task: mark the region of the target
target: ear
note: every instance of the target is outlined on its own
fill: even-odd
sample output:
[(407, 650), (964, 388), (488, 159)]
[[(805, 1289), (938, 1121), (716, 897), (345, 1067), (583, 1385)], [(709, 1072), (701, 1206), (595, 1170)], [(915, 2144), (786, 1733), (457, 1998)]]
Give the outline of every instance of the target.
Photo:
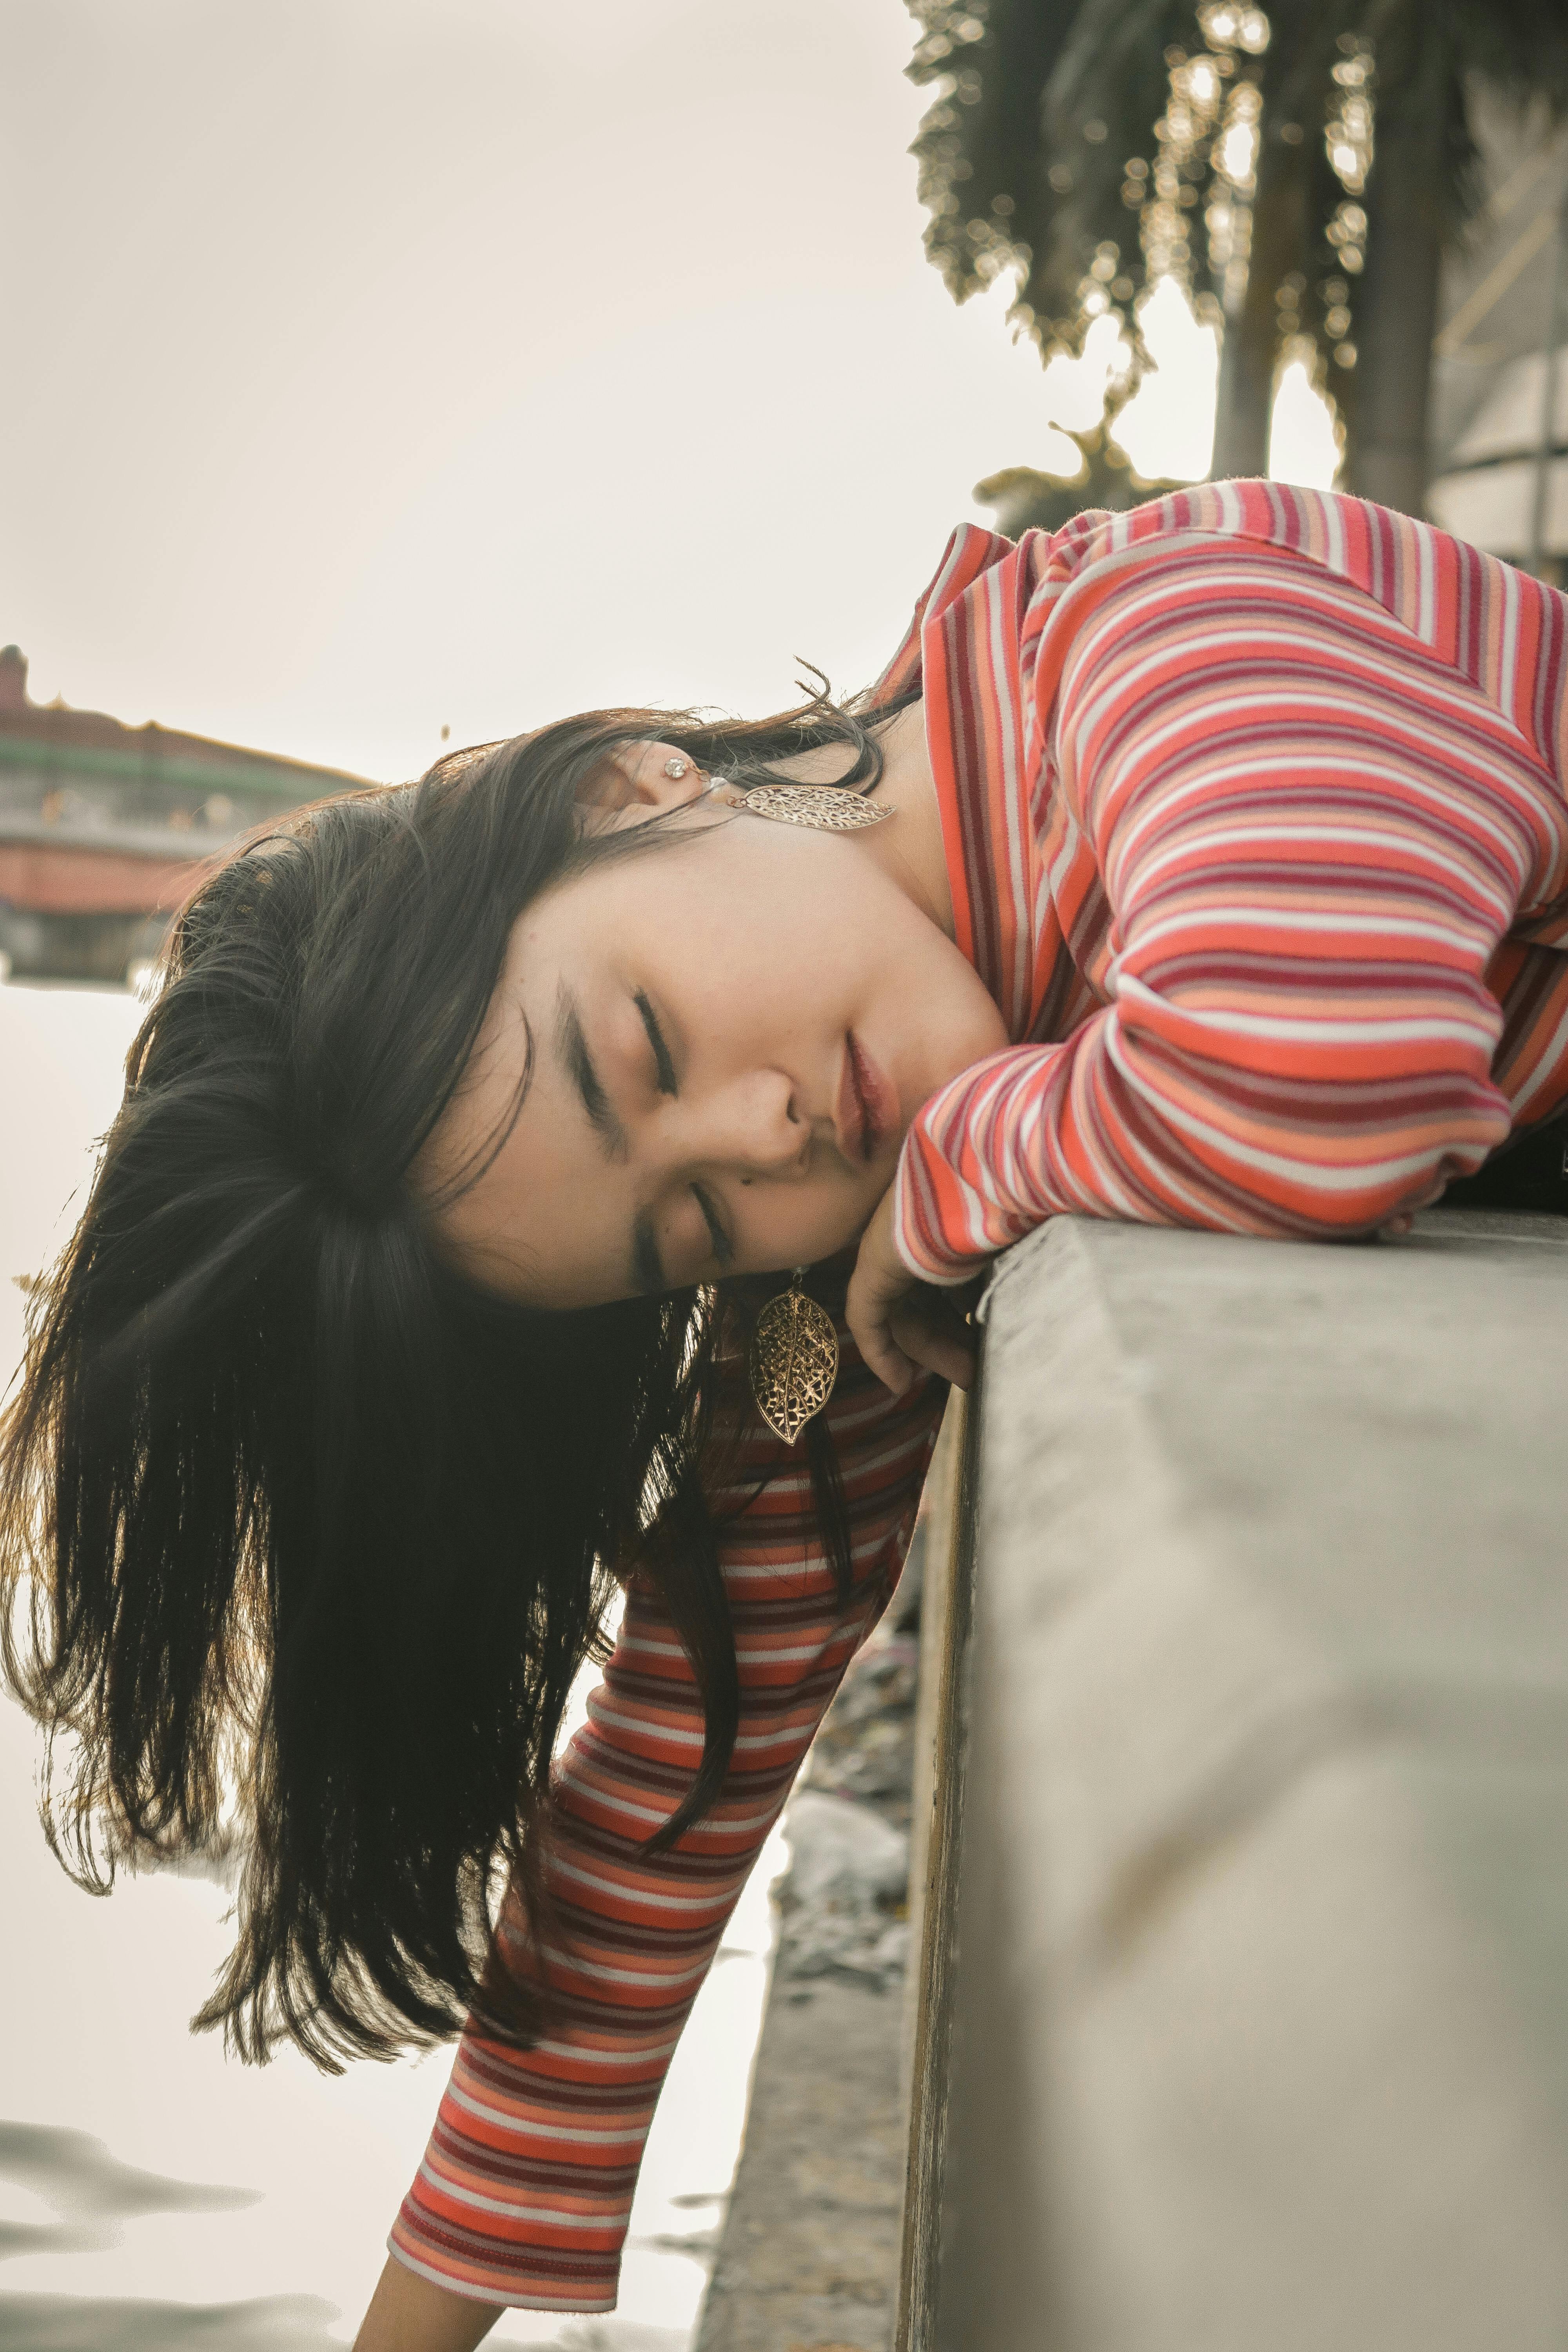
[(608, 757), (579, 791), (581, 803), (616, 824), (634, 824), (696, 801), (704, 792), (707, 780), (691, 757), (666, 741), (627, 743)]

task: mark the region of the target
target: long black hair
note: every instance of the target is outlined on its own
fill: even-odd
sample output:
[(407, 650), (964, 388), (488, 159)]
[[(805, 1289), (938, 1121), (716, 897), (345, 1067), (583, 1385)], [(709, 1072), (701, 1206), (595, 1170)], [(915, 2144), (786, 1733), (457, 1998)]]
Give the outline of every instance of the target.
[[(659, 739), (744, 783), (803, 748), (842, 743), (848, 786), (876, 780), (882, 756), (867, 722), (824, 686), (801, 709), (750, 725), (651, 710), (603, 710), (441, 761), (418, 782), (323, 802), (247, 845), (203, 884), (177, 918), (79, 1226), (33, 1298), (23, 1380), (0, 1433), (0, 1607), (6, 1676), (67, 1761), (43, 1801), (50, 1842), (81, 1883), (106, 1891), (117, 1864), (210, 1852), (237, 1815), (243, 1827), (237, 1945), (196, 2025), (217, 2025), (252, 2059), (289, 2037), (323, 2065), (448, 2034), (474, 2010), (498, 2032), (526, 2038), (541, 2022), (538, 1990), (486, 1968), (495, 1895), (507, 1873), (538, 1901), (551, 1761), (575, 1670), (602, 1643), (609, 1600), (631, 1567), (655, 1582), (689, 1655), (706, 1716), (701, 1768), (658, 1843), (668, 1845), (713, 1801), (729, 1766), (740, 1708), (734, 1645), (703, 1479), (745, 1296), (705, 1289), (551, 1315), (486, 1297), (442, 1263), (410, 1171), (457, 1087), (500, 971), (511, 923), (538, 893), (597, 859), (653, 847), (659, 821), (605, 835), (584, 830), (583, 795), (621, 746)], [(818, 1433), (812, 1461), (821, 1540), (847, 1595), (848, 1549), (831, 1454)]]

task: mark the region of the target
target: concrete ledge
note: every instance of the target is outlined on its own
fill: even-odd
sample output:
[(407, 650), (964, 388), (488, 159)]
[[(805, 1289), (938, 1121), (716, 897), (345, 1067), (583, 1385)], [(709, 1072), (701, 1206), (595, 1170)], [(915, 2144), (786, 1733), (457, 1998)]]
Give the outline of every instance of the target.
[(1059, 1219), (1008, 1256), (992, 1286), (981, 1420), (976, 1586), (939, 2340), (945, 2352), (1542, 2352), (1568, 2342), (1568, 1223), (1433, 1212), (1398, 1244), (1303, 1246)]
[(741, 2166), (697, 2337), (698, 2352), (885, 2352), (897, 2257), (903, 2148), (898, 2059), (898, 2003), (887, 1992), (831, 1978), (804, 2005), (775, 1998), (769, 2004), (755, 2064)]
[(905, 2148), (901, 2063), (910, 1811), (917, 1641), (899, 1622), (916, 1596), (913, 1578), (854, 1660), (825, 1719), (784, 1819), (792, 1866), (774, 1889), (780, 1906), (779, 1940), (749, 2097), (744, 2143), (696, 2337), (695, 2352), (887, 2352), (897, 2274)]

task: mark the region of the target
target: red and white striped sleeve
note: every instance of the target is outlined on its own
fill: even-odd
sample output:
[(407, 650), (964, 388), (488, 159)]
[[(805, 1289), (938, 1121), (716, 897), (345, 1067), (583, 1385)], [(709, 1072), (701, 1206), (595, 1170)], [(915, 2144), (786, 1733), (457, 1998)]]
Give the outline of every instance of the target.
[(841, 1327), (841, 1372), (826, 1416), (837, 1454), (850, 1529), (855, 1594), (842, 1608), (817, 1538), (804, 1447), (784, 1450), (758, 1425), (735, 1463), (733, 1489), (714, 1498), (720, 1514), (740, 1506), (721, 1547), (738, 1654), (742, 1712), (733, 1761), (715, 1807), (668, 1853), (649, 1858), (641, 1846), (680, 1802), (702, 1752), (702, 1716), (690, 1666), (670, 1623), (647, 1589), (632, 1588), (613, 1659), (556, 1770), (547, 1878), (562, 1936), (546, 1956), (555, 2008), (545, 2034), (527, 2052), (465, 2032), (424, 2159), (388, 2242), (395, 2258), (438, 2285), (484, 2301), (578, 2313), (610, 2310), (645, 2138), (677, 2040), (741, 1889), (779, 1812), (847, 1663), (887, 1601), (906, 1551), (946, 1391), (931, 1381), (895, 1401), (869, 1373)]
[(963, 1073), (922, 1107), (907, 1138), (895, 1184), (897, 1244), (912, 1273), (952, 1283), (1050, 1215), (1064, 1211), (1258, 1234), (1310, 1235), (1368, 1232), (1472, 1170), (1510, 1133), (1510, 1102), (1495, 1080), (1501, 941), (1516, 921), (1556, 903), (1568, 881), (1568, 828), (1561, 786), (1512, 718), (1361, 587), (1291, 552), (1217, 538), (1142, 549), (1080, 604), (1070, 642), (1035, 665), (1032, 737), (1050, 764), (1051, 820), (1092, 857), (1110, 915), (1088, 978), (1100, 1004), (1065, 1040), (1013, 1047)]

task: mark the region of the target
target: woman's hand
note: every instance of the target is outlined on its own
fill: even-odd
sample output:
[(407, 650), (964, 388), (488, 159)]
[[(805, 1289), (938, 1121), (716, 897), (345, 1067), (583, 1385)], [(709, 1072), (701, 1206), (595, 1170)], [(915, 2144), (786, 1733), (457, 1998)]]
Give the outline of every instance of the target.
[(503, 2307), (443, 2290), (389, 2256), (354, 2344), (354, 2352), (473, 2352), (502, 2314)]
[(891, 1189), (882, 1198), (862, 1238), (847, 1292), (845, 1317), (868, 1366), (894, 1394), (901, 1393), (921, 1370), (934, 1372), (965, 1391), (972, 1385), (975, 1365), (975, 1336), (963, 1318), (978, 1291), (977, 1283), (956, 1288), (938, 1288), (917, 1280), (900, 1259), (893, 1240)]

